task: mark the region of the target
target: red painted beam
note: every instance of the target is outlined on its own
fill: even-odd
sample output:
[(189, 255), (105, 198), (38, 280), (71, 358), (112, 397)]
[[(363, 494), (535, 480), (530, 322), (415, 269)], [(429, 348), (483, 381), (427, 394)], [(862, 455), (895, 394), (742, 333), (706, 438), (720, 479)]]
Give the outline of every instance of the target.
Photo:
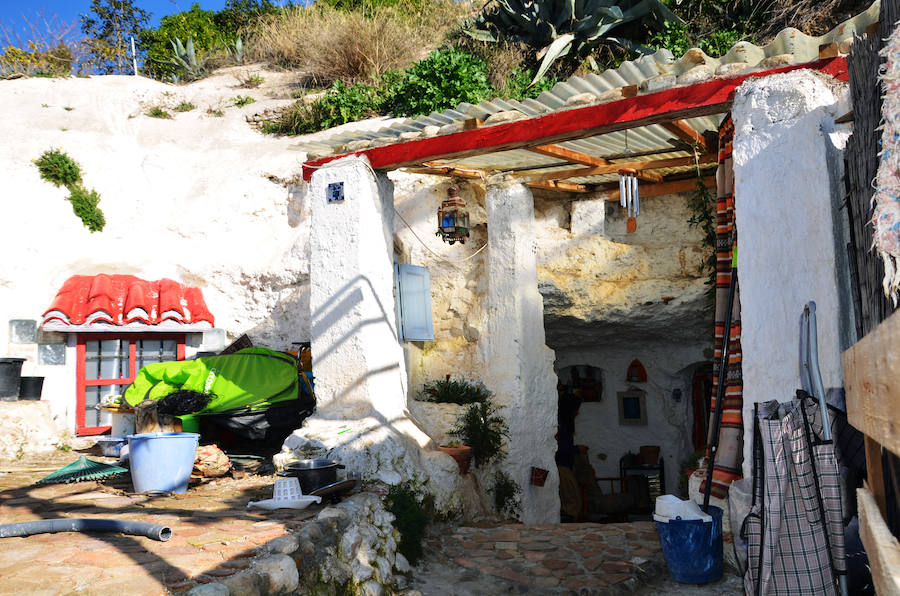
[(801, 69), (818, 70), (842, 80), (847, 80), (847, 64), (843, 57), (829, 59), (754, 72), (727, 78), (717, 78), (689, 86), (672, 88), (654, 93), (627, 98), (603, 104), (553, 112), (545, 115), (513, 122), (421, 139), (416, 139), (339, 155), (332, 155), (305, 162), (303, 166), (303, 179), (309, 180), (314, 170), (333, 160), (350, 155), (365, 155), (374, 169), (393, 169), (421, 164), (426, 161), (477, 155), (532, 146), (550, 144), (674, 120), (721, 113), (730, 109), (734, 90), (748, 78), (765, 76)]

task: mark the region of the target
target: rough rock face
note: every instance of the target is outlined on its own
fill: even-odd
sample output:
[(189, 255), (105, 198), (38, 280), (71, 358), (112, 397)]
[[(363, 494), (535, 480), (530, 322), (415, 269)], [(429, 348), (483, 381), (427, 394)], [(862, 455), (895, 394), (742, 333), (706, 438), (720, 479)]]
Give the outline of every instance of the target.
[(53, 451), (63, 440), (60, 432), (53, 424), (49, 404), (45, 402), (0, 402), (0, 459), (13, 459), (42, 452)]
[[(538, 281), (543, 300), (547, 346), (559, 351), (625, 340), (642, 342), (707, 340), (712, 337), (709, 288), (701, 265), (707, 254), (701, 246), (701, 232), (688, 224), (691, 213), (685, 193), (644, 199), (636, 233), (626, 234), (624, 213), (617, 205), (594, 199), (534, 191)], [(411, 396), (419, 392), (424, 382), (448, 375), (483, 378), (483, 364), (479, 360), (478, 343), (484, 328), (484, 303), (487, 289), (486, 250), (476, 253), (486, 242), (487, 230), (483, 190), (476, 184), (460, 183), (460, 195), (467, 201), (473, 226), (472, 236), (464, 246), (449, 246), (434, 236), (434, 214), (450, 183), (442, 178), (409, 175), (395, 171), (395, 205), (402, 218), (412, 226), (415, 236), (402, 220), (395, 219), (395, 242), (402, 260), (430, 268), (436, 342), (407, 346)]]
[[(273, 88), (247, 91), (259, 101), (241, 109), (228, 102), (235, 78), (225, 73), (193, 85), (173, 86), (138, 77), (117, 76), (61, 79), (25, 79), (3, 82), (0, 99), (9, 108), (0, 113), (0, 127), (7, 142), (0, 147), (0, 170), (6, 183), (5, 227), (0, 242), (3, 253), (18, 255), (0, 264), (0, 342), (5, 343), (7, 318), (37, 318), (49, 304), (62, 282), (72, 274), (127, 273), (151, 279), (166, 277), (201, 287), (218, 326), (234, 334), (248, 331), (254, 341), (281, 349), (308, 338), (308, 220), (301, 197), (290, 181), (297, 172), (300, 155), (287, 150), (292, 140), (262, 136), (247, 125), (244, 116), (266, 106), (286, 103), (263, 95)], [(65, 190), (41, 179), (32, 161), (49, 148), (60, 148), (81, 165), (85, 187), (98, 190), (107, 223), (103, 232), (91, 234), (74, 215)], [(145, 112), (152, 106), (172, 107), (182, 101), (192, 102), (197, 108), (166, 119), (150, 118)], [(267, 86), (277, 84), (281, 75), (266, 73)], [(218, 105), (224, 112), (220, 118), (206, 112)]]
[[(555, 224), (565, 217), (564, 206), (546, 201), (538, 237), (539, 288), (543, 296), (547, 344), (554, 349), (578, 348), (587, 345), (629, 339), (645, 341), (666, 340), (696, 340), (699, 329), (708, 329), (711, 321), (705, 276), (701, 269), (705, 254), (700, 245), (700, 232), (687, 223), (691, 215), (685, 195), (670, 195), (644, 199), (636, 233), (626, 234), (624, 214), (617, 204), (593, 204), (591, 209), (576, 211), (579, 202), (572, 202), (570, 227), (575, 233)], [(603, 235), (580, 223), (585, 218), (598, 219), (601, 208), (605, 213)]]

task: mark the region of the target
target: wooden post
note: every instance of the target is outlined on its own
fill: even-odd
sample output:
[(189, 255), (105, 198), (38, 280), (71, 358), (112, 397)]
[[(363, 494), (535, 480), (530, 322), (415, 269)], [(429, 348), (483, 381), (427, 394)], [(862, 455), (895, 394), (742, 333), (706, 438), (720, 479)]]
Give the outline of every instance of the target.
[(868, 483), (868, 487), (880, 511), (883, 518), (887, 517), (885, 488), (882, 461), (882, 456), (881, 445), (870, 436), (864, 435)]

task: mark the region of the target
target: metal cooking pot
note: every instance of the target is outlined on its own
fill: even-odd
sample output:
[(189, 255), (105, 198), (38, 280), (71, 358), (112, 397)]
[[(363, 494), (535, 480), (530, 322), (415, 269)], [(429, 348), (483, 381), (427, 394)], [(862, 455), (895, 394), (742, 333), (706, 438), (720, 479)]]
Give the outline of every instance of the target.
[(344, 465), (328, 459), (313, 459), (311, 460), (298, 460), (287, 465), (283, 471), (278, 472), (278, 476), (298, 477), (303, 494), (307, 495), (319, 488), (337, 482), (337, 469), (345, 469)]

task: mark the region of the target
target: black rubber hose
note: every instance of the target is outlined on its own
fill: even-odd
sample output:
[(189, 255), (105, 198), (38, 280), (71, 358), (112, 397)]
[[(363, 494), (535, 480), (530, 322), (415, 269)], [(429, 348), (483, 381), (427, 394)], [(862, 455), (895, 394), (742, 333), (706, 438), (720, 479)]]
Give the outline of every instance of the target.
[(172, 530), (166, 526), (127, 520), (95, 519), (72, 519), (62, 518), (45, 520), (4, 524), (0, 525), (0, 538), (29, 536), (37, 534), (65, 532), (110, 532), (143, 536), (160, 541), (167, 541), (171, 538)]

